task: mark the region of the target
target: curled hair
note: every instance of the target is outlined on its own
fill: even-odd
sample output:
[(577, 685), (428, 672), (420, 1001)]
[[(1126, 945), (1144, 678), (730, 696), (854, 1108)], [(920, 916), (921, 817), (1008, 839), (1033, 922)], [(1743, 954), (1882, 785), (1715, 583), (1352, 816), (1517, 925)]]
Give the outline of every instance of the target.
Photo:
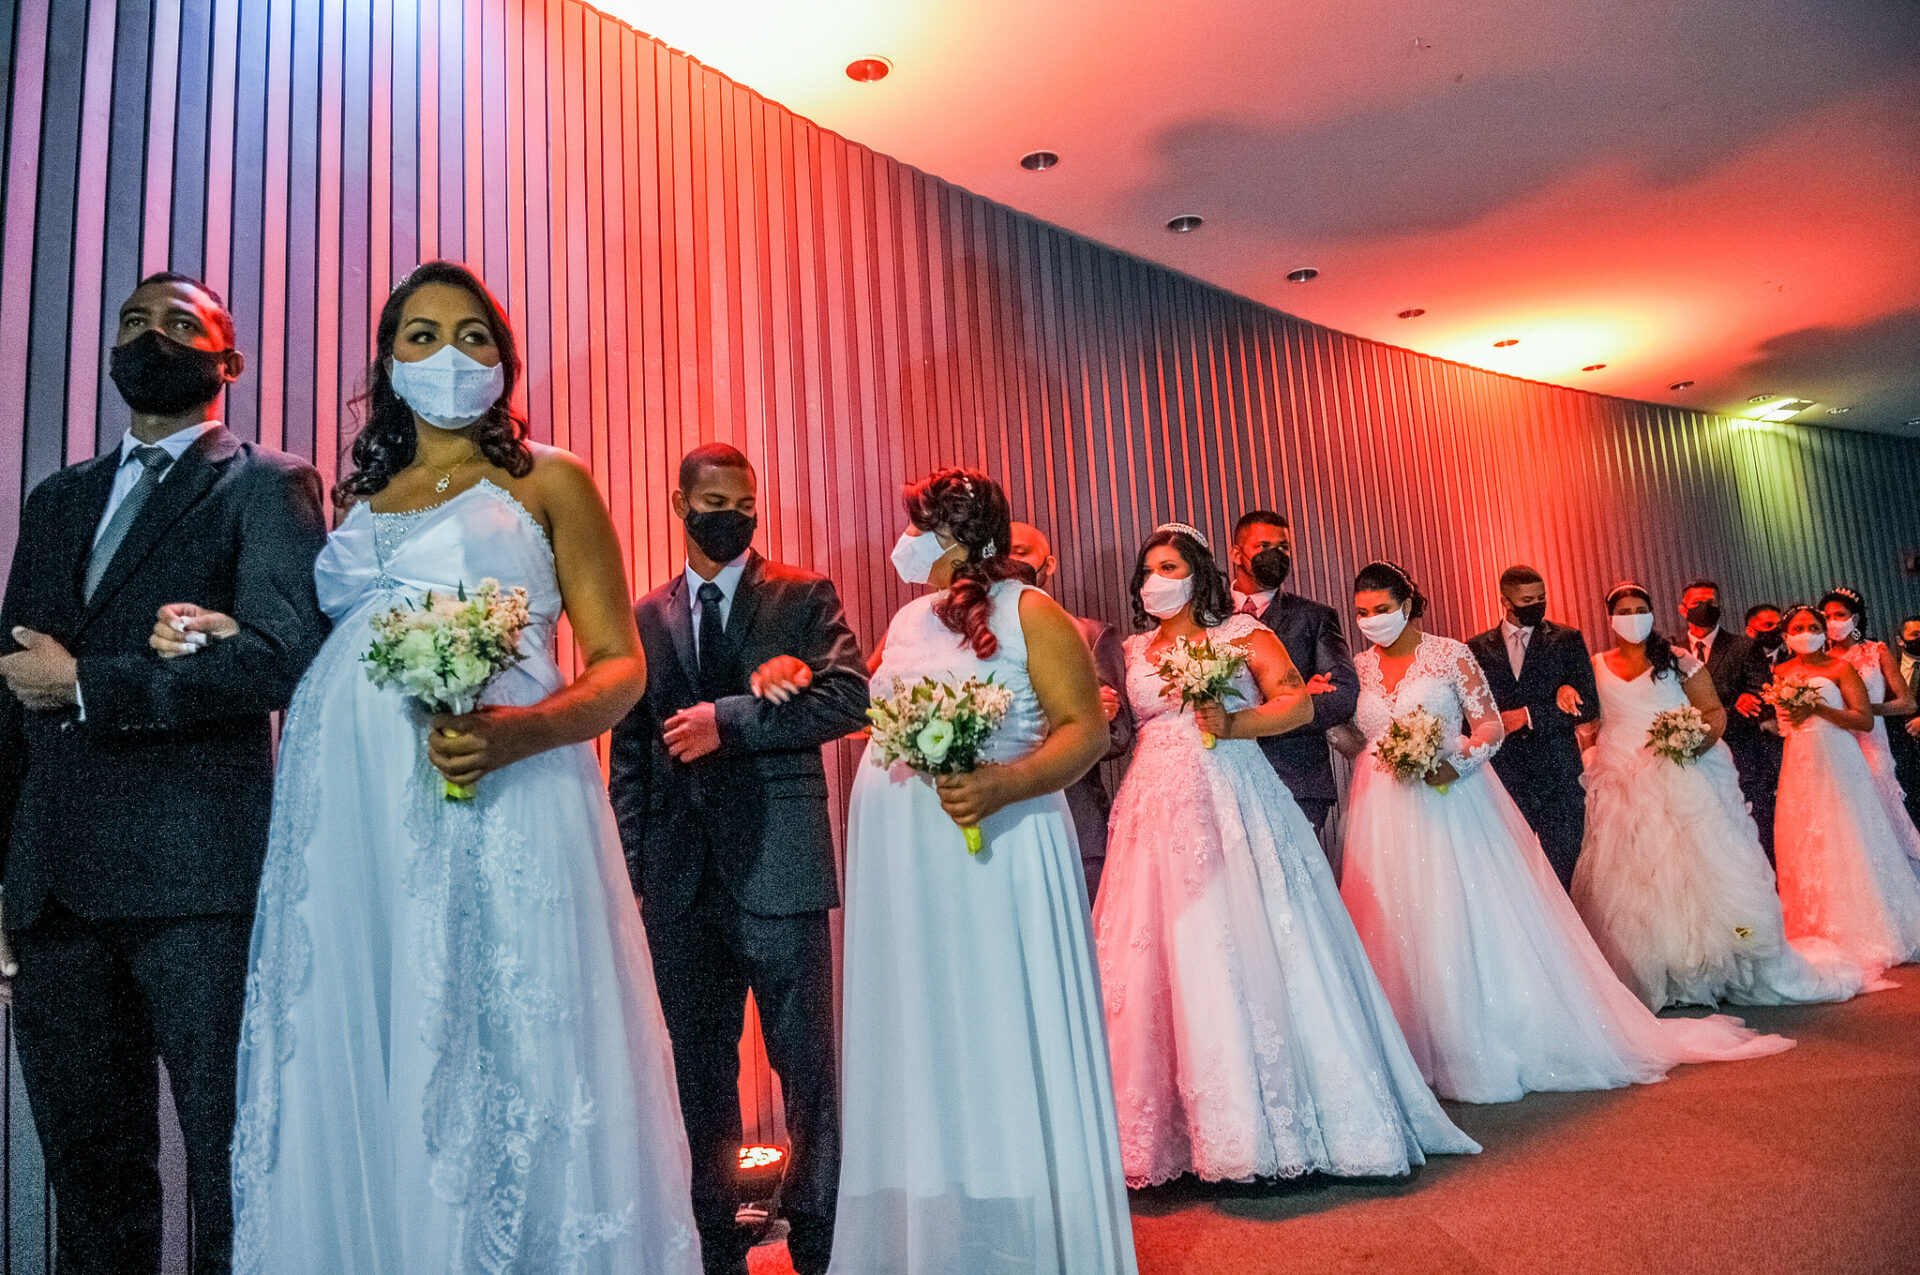
[[(1671, 675), (1674, 680), (1684, 680), (1680, 675), (1677, 655), (1669, 639), (1655, 630), (1651, 630), (1644, 642), (1644, 653), (1652, 669), (1652, 679), (1657, 680), (1664, 675)], [(1610, 617), (1614, 612), (1614, 604), (1622, 598), (1637, 597), (1646, 602), (1651, 612), (1653, 602), (1649, 591), (1638, 583), (1629, 581), (1618, 585), (1606, 596), (1606, 607)]]
[(1202, 628), (1212, 628), (1224, 623), (1233, 610), (1231, 593), (1226, 578), (1217, 565), (1209, 549), (1196, 537), (1180, 527), (1169, 525), (1156, 530), (1141, 546), (1131, 580), (1130, 596), (1136, 628), (1146, 629), (1159, 622), (1147, 612), (1141, 601), (1141, 590), (1150, 574), (1147, 558), (1150, 551), (1160, 546), (1171, 546), (1188, 566), (1190, 578), (1193, 582), (1191, 601), (1193, 621)]
[(1867, 608), (1863, 595), (1858, 591), (1850, 587), (1840, 586), (1829, 590), (1821, 596), (1818, 605), (1823, 608), (1830, 602), (1837, 602), (1844, 606), (1859, 622), (1861, 629), (1865, 628)]
[(504, 393), (469, 430), (479, 453), (490, 463), (516, 477), (523, 477), (534, 467), (527, 421), (512, 410), (511, 401), (522, 370), (516, 338), (504, 311), (477, 275), (462, 263), (435, 260), (416, 267), (394, 289), (382, 308), (376, 331), (374, 356), (369, 366), (366, 391), (350, 405), (363, 422), (351, 445), (351, 465), (335, 486), (332, 498), (341, 509), (379, 493), (416, 458), (416, 422), (411, 408), (394, 392), (389, 364), (407, 301), (423, 286), (439, 283), (462, 288), (474, 296), (489, 326), (504, 369)]
[(983, 473), (953, 467), (936, 471), (903, 489), (903, 501), (908, 518), (922, 534), (943, 530), (967, 549), (968, 558), (953, 564), (951, 584), (945, 596), (934, 605), (934, 615), (947, 627), (957, 633), (981, 660), (990, 660), (998, 651), (998, 641), (990, 627), (993, 606), (990, 591), (994, 584), (1009, 579), (1024, 579), (1022, 565), (1007, 554), (1011, 544), (1011, 511), (1002, 486)]
[(1387, 560), (1376, 560), (1361, 569), (1354, 579), (1355, 594), (1366, 591), (1385, 591), (1397, 603), (1411, 603), (1409, 616), (1410, 620), (1417, 620), (1423, 616), (1427, 608), (1427, 599), (1408, 572), (1403, 568)]

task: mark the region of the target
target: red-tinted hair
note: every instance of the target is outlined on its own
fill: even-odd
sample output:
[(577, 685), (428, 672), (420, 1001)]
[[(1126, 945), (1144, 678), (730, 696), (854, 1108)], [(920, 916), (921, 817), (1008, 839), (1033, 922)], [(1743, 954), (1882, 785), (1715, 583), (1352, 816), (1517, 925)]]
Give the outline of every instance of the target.
[(951, 468), (936, 471), (903, 489), (903, 501), (908, 518), (923, 534), (943, 530), (966, 548), (969, 556), (954, 566), (952, 585), (933, 610), (938, 619), (961, 637), (980, 659), (989, 660), (997, 653), (998, 643), (990, 627), (992, 608), (990, 588), (999, 581), (1020, 577), (1021, 565), (1007, 555), (1012, 541), (1010, 505), (1001, 486), (982, 472)]

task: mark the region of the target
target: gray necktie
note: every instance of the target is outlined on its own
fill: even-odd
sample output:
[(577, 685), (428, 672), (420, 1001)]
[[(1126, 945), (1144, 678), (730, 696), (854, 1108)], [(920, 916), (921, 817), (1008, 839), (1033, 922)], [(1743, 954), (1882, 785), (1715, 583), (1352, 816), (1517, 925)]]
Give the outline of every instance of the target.
[(130, 456), (144, 467), (144, 471), (118, 507), (92, 548), (83, 583), (83, 601), (89, 601), (133, 523), (155, 488), (159, 485), (172, 459), (165, 449), (155, 446), (140, 446)]

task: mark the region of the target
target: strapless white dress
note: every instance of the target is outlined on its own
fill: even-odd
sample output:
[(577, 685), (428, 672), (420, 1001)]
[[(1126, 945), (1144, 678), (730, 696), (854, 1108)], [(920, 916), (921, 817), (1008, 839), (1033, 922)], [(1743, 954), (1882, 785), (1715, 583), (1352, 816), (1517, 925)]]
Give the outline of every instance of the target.
[(1690, 704), (1682, 683), (1700, 670), (1700, 662), (1682, 653), (1678, 675), (1645, 673), (1629, 681), (1614, 675), (1603, 654), (1593, 658), (1601, 711), (1597, 743), (1586, 755), (1587, 823), (1571, 897), (1601, 950), (1623, 982), (1655, 1011), (1668, 1005), (1771, 1004), (1843, 1000), (1862, 990), (1865, 971), (1841, 949), (1815, 936), (1787, 942), (1775, 882), (1741, 791), (1731, 753), (1723, 742), (1683, 766), (1648, 749), (1647, 735), (1656, 715)]
[(595, 754), (587, 743), (548, 751), (483, 777), (473, 802), (447, 801), (425, 754), (425, 721), (397, 689), (376, 689), (361, 666), (372, 614), (488, 577), (528, 588), (533, 622), (522, 641), (523, 662), (494, 679), (486, 703), (531, 705), (563, 685), (552, 650), (561, 604), (552, 553), (542, 529), (503, 488), (484, 482), (416, 515), (375, 515), (359, 504), (331, 537), (316, 566), (319, 598), (335, 627), (297, 691), (285, 722), (267, 862), (258, 902), (239, 1068), (239, 1116), (234, 1148), (235, 1271), (307, 1275), (697, 1275), (701, 1265), (689, 1194), (689, 1156), (647, 946)]

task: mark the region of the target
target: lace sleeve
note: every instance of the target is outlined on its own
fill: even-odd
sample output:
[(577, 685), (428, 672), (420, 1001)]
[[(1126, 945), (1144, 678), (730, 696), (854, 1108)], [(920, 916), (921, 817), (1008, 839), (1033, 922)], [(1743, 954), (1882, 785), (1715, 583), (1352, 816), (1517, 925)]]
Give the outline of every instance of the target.
[(1459, 649), (1453, 653), (1453, 681), (1464, 712), (1469, 733), (1459, 740), (1450, 758), (1455, 770), (1464, 776), (1489, 761), (1498, 749), (1506, 733), (1495, 702), (1478, 661), (1464, 644), (1457, 644)]
[(1681, 682), (1689, 680), (1706, 666), (1703, 663), (1685, 651), (1675, 651), (1676, 665)]

